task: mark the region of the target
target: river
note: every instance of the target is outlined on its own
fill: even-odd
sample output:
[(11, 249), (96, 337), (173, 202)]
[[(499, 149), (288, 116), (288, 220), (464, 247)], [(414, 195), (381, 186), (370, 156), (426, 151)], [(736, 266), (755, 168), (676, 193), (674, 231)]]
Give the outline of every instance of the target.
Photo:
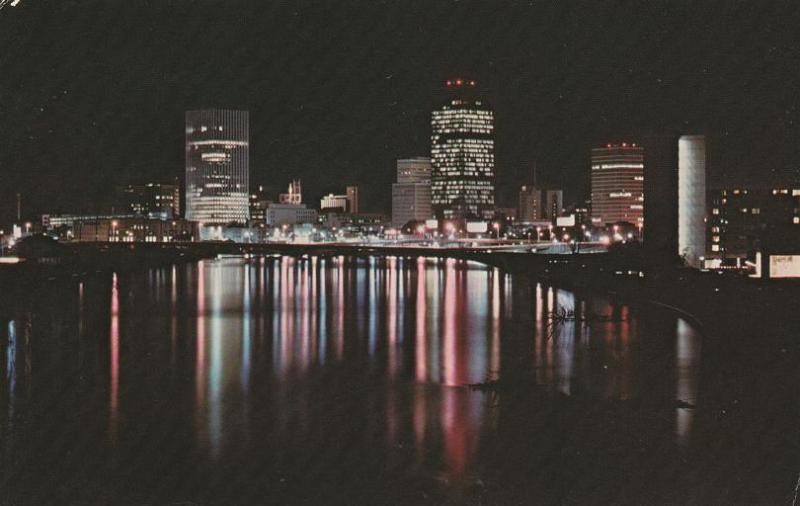
[(706, 352), (703, 335), (691, 323), (663, 308), (626, 304), (601, 295), (577, 294), (474, 262), (419, 258), (322, 258), (260, 257), (218, 259), (135, 272), (102, 274), (56, 283), (0, 320), (0, 504), (775, 504), (792, 502), (798, 457), (792, 413), (736, 410), (737, 399), (760, 398), (763, 390), (751, 391), (724, 375), (737, 368)]

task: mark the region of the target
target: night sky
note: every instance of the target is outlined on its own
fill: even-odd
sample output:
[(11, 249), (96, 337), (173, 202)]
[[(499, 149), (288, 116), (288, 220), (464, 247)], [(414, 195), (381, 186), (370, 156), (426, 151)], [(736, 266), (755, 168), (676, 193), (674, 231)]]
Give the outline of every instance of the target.
[(800, 166), (800, 8), (791, 3), (743, 2), (523, 2), (240, 2), (232, 0), (76, 1), (21, 0), (19, 6), (0, 9), (0, 223), (12, 218), (17, 191), (23, 194), (23, 214), (81, 211), (106, 201), (114, 184), (183, 177), (183, 112), (191, 108), (222, 107), (249, 109), (251, 128), (251, 182), (284, 187), (293, 176), (302, 178), (307, 202), (316, 207), (320, 194), (343, 191), (346, 184), (361, 184), (366, 208), (388, 212), (396, 157), (429, 155), (429, 118), (443, 80), (456, 75), (474, 77), (496, 112), (496, 157), (500, 206), (516, 204), (515, 188), (528, 178), (535, 159), (540, 180), (565, 186), (567, 202), (585, 195), (590, 147), (609, 141), (635, 140), (637, 133), (676, 129), (709, 134), (709, 161), (714, 177), (757, 177), (773, 167)]

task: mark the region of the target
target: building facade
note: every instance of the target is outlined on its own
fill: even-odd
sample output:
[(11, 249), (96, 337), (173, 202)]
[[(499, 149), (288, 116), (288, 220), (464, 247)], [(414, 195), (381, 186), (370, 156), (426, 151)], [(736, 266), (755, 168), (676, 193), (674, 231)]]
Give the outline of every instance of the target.
[(293, 204), (279, 203), (268, 205), (265, 214), (265, 219), (266, 225), (275, 227), (276, 226), (291, 225), (307, 223), (316, 223), (318, 215), (317, 211), (313, 209), (309, 209), (303, 204)]
[(80, 242), (178, 242), (193, 241), (199, 239), (198, 224), (182, 219), (154, 219), (142, 217), (114, 217), (87, 216), (73, 218), (71, 239)]
[(800, 181), (788, 181), (784, 184), (735, 186), (708, 191), (707, 249), (706, 258), (717, 260), (722, 264), (731, 263), (739, 264), (746, 259), (753, 259), (756, 251), (760, 249), (762, 240), (768, 235), (778, 234), (800, 236)]
[(686, 265), (695, 268), (702, 268), (706, 252), (706, 146), (705, 137), (700, 135), (680, 136), (678, 144), (678, 254), (683, 257)]
[(556, 189), (546, 189), (529, 185), (523, 185), (520, 189), (519, 198), (518, 217), (519, 222), (529, 223), (543, 221), (547, 221), (554, 222), (561, 215), (563, 208), (563, 191)]
[(597, 226), (606, 226), (618, 223), (629, 223), (642, 227), (644, 220), (644, 149), (635, 143), (623, 143), (621, 144), (609, 144), (603, 147), (593, 148), (591, 154), (591, 209), (592, 223)]
[(244, 224), (249, 219), (249, 116), (247, 111), (221, 110), (200, 110), (186, 112), (186, 219), (206, 224)]
[(495, 201), (494, 120), (493, 112), (483, 100), (477, 97), (474, 80), (454, 79), (445, 84), (450, 97), (444, 105), (432, 112), (432, 144), (431, 151), (432, 167), (431, 186), (433, 211), (438, 220), (463, 219), (468, 217), (489, 218), (493, 216)]
[(679, 135), (669, 133), (644, 136), (642, 140), (644, 151), (644, 216), (643, 245), (647, 270), (656, 271), (675, 265), (678, 260), (678, 145)]
[(351, 185), (346, 187), (346, 195), (349, 205), (351, 213), (356, 214), (360, 213), (359, 198), (359, 187), (355, 185)]
[(335, 195), (337, 194), (329, 194), (321, 198), (320, 203), (320, 211), (336, 211), (344, 213), (358, 214), (359, 210), (358, 197), (358, 186), (347, 186), (345, 194)]
[(397, 182), (392, 185), (392, 226), (401, 227), (411, 221), (424, 221), (432, 218), (433, 214), (431, 203), (431, 158), (421, 158), (401, 159), (397, 160)]
[(130, 184), (118, 188), (119, 213), (128, 213), (140, 216), (169, 219), (180, 216), (180, 185), (176, 184), (149, 183), (141, 184)]
[(302, 191), (301, 180), (297, 179), (291, 182), (286, 193), (281, 193), (279, 196), (279, 203), (284, 204), (291, 204), (298, 205), (302, 204)]
[(257, 224), (264, 224), (266, 221), (266, 210), (268, 206), (272, 201), (269, 197), (268, 192), (263, 185), (259, 185), (250, 195), (249, 201), (250, 211), (250, 221)]
[(322, 197), (320, 201), (320, 211), (335, 210), (344, 213), (349, 211), (349, 204), (347, 195), (341, 195), (329, 194)]

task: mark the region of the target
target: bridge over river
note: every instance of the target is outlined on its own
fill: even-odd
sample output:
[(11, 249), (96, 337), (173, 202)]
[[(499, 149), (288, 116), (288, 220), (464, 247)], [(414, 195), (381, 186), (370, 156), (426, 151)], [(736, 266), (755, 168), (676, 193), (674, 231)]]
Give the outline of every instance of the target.
[(114, 258), (139, 259), (143, 261), (175, 261), (211, 258), (222, 255), (284, 255), (297, 257), (312, 256), (318, 257), (359, 256), (451, 258), (476, 261), (510, 270), (545, 272), (554, 266), (588, 268), (597, 268), (608, 261), (607, 247), (599, 243), (526, 243), (522, 244), (465, 242), (452, 241), (434, 244), (411, 242), (354, 243), (350, 242), (326, 243), (298, 243), (280, 242), (258, 243), (241, 243), (217, 241), (200, 242), (136, 243), (95, 242), (66, 243), (67, 249), (83, 261), (91, 259), (103, 263)]

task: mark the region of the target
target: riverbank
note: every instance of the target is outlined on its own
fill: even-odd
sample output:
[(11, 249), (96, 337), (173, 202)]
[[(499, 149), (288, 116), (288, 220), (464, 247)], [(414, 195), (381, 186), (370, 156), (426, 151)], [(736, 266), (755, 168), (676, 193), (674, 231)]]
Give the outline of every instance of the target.
[(429, 256), (478, 261), (516, 275), (524, 276), (532, 282), (543, 281), (578, 292), (609, 295), (629, 304), (655, 304), (676, 312), (700, 328), (708, 339), (722, 341), (732, 325), (760, 325), (760, 339), (774, 341), (784, 346), (798, 346), (793, 336), (800, 333), (800, 283), (750, 279), (734, 274), (721, 274), (678, 268), (655, 275), (642, 276), (641, 259), (634, 255), (597, 254), (553, 255), (495, 252), (465, 248), (445, 248), (431, 249), (390, 247), (384, 248), (367, 245), (305, 245), (285, 244), (245, 245), (233, 243), (139, 244), (105, 243), (77, 243), (67, 246), (64, 255), (46, 262), (28, 261), (13, 265), (0, 265), (0, 285), (4, 286), (0, 299), (14, 300), (28, 291), (57, 280), (80, 278), (92, 273), (133, 270), (192, 262), (222, 254), (281, 254), (295, 256), (400, 256), (410, 258)]

